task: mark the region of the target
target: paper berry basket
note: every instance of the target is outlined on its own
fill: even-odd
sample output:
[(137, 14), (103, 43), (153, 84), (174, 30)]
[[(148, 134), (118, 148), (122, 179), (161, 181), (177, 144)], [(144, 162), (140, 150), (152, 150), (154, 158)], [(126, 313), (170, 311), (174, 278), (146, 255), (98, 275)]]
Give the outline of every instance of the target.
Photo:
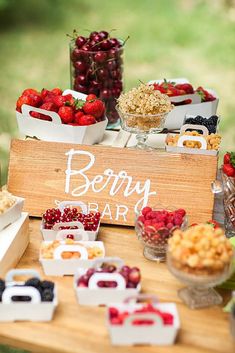
[[(60, 116), (55, 112), (33, 107), (28, 105), (23, 104), (22, 107), (22, 113), (16, 111), (16, 117), (18, 126), (20, 133), (26, 136), (35, 137), (41, 140), (47, 141), (69, 143), (91, 145), (101, 142), (108, 122), (107, 118), (104, 120), (88, 126), (74, 126), (62, 124)], [(75, 98), (85, 100), (87, 95), (67, 89), (63, 93), (63, 95), (71, 94)], [(41, 120), (30, 116), (30, 112), (37, 112), (48, 116), (53, 120), (51, 121)]]
[[(200, 125), (186, 124), (182, 126), (180, 130), (180, 134), (182, 134), (188, 129), (198, 130), (198, 129), (202, 131), (204, 133), (200, 136), (191, 136), (183, 135), (179, 137), (177, 144), (177, 146), (171, 146), (167, 144), (167, 141), (170, 136), (176, 136), (173, 134), (168, 134), (166, 139), (165, 148), (167, 152), (176, 153), (193, 154), (202, 155), (217, 156), (219, 152), (219, 150), (209, 150), (207, 149), (207, 145), (206, 136), (208, 136), (208, 129), (204, 126)], [(200, 142), (201, 146), (200, 148), (195, 148), (185, 147), (184, 144), (185, 140), (186, 141)]]
[[(95, 241), (97, 238), (100, 226), (100, 221), (96, 230), (97, 231), (85, 231), (82, 223), (78, 221), (68, 222), (60, 222), (55, 224), (52, 228), (53, 229), (45, 229), (45, 224), (42, 219), (42, 222), (40, 228), (42, 234), (45, 241), (50, 241), (55, 240), (57, 235), (60, 231), (62, 226), (63, 227), (67, 227), (69, 226), (73, 227), (77, 227), (76, 232), (73, 232), (77, 237), (80, 233), (84, 240), (86, 240)], [(58, 208), (62, 213), (66, 206), (69, 206), (80, 207), (83, 214), (87, 214), (88, 213), (88, 209), (86, 204), (81, 201), (63, 201), (58, 204)], [(72, 233), (75, 229), (70, 229), (68, 234), (72, 234)], [(88, 239), (86, 239), (86, 235), (87, 233)]]
[(24, 202), (24, 198), (18, 197), (14, 197), (16, 198), (16, 202), (8, 209), (2, 214), (0, 216), (0, 231), (9, 225), (13, 223), (18, 219), (20, 218), (23, 207)]
[[(210, 89), (206, 89), (209, 93), (213, 95), (216, 99), (212, 101), (205, 102), (201, 102), (200, 96), (197, 94), (184, 95), (180, 96), (170, 97), (172, 102), (178, 102), (183, 101), (187, 99), (191, 99), (192, 103), (191, 104), (176, 106), (167, 116), (164, 127), (170, 130), (180, 129), (184, 122), (184, 118), (186, 114), (195, 115), (210, 116), (216, 114), (217, 108), (219, 102), (219, 98), (217, 94), (214, 90)], [(177, 83), (189, 83), (189, 80), (186, 78), (174, 78), (172, 79), (168, 79), (166, 80)], [(152, 80), (148, 82), (151, 84), (156, 83), (162, 83), (163, 80)]]
[[(158, 303), (156, 297), (143, 294), (141, 294), (134, 297), (127, 298), (123, 303), (118, 304), (113, 301), (113, 304), (108, 304), (106, 319), (112, 345), (125, 345), (127, 346), (140, 344), (143, 345), (173, 345), (180, 327), (180, 322), (176, 304), (172, 303)], [(144, 305), (136, 302), (141, 299), (147, 299), (153, 306), (156, 309), (169, 314), (173, 315), (173, 324), (164, 324), (163, 318), (159, 315), (153, 312), (140, 312)], [(118, 312), (130, 313), (123, 320), (122, 324), (112, 324), (110, 317), (110, 310), (118, 310)]]
[[(32, 276), (40, 279), (40, 275), (37, 271), (30, 269), (13, 269), (8, 272), (5, 277), (6, 287), (2, 295), (2, 302), (0, 302), (0, 322), (9, 321), (9, 322), (18, 321), (48, 321), (52, 320), (53, 315), (56, 308), (58, 304), (56, 287), (54, 287), (54, 297), (53, 301), (49, 302), (41, 302), (41, 296), (39, 290), (34, 287), (30, 286), (18, 287), (13, 285), (23, 284), (23, 282), (18, 282), (14, 281), (14, 276)], [(31, 301), (27, 302), (16, 302), (12, 300), (14, 296), (27, 296), (31, 297)]]
[[(106, 305), (113, 302), (117, 303), (121, 303), (126, 298), (133, 295), (136, 295), (140, 292), (141, 288), (140, 282), (136, 288), (126, 288), (126, 282), (124, 278), (121, 274), (117, 273), (94, 273), (90, 278), (88, 283), (88, 287), (78, 287), (77, 283), (80, 277), (85, 274), (84, 268), (78, 268), (75, 274), (74, 279), (74, 287), (79, 305), (89, 305), (91, 306)], [(96, 269), (100, 267), (104, 263), (110, 262), (117, 264), (119, 268), (124, 265), (123, 260), (117, 257), (104, 257), (94, 261), (91, 267)], [(102, 288), (98, 286), (98, 281), (109, 281), (116, 282), (117, 286), (114, 288)]]
[[(100, 254), (101, 252), (104, 258), (105, 252), (104, 243), (100, 241), (83, 241), (83, 240), (73, 244), (67, 244), (63, 241), (58, 241), (61, 243), (53, 250), (53, 258), (47, 258), (43, 257), (42, 250), (45, 246), (51, 245), (54, 242), (46, 241), (42, 242), (40, 252), (40, 257), (39, 259), (42, 265), (45, 274), (49, 276), (55, 276), (74, 275), (78, 267), (85, 269), (87, 269), (91, 267), (96, 259), (89, 259), (88, 251), (87, 248), (94, 247), (99, 250)], [(71, 253), (69, 252), (79, 253), (80, 258), (63, 258), (63, 253)]]

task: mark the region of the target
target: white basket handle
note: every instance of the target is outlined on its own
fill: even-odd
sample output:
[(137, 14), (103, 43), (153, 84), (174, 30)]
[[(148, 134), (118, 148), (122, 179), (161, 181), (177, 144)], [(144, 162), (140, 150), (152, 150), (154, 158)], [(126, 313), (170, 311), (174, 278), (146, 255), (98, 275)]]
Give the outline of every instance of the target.
[(138, 295), (131, 296), (125, 299), (124, 302), (125, 304), (129, 304), (131, 302), (137, 303), (138, 300), (151, 300), (151, 303), (157, 304), (159, 302), (157, 297), (153, 295), (149, 294), (136, 294)]
[(35, 277), (39, 279), (40, 279), (40, 275), (39, 275), (38, 271), (37, 271), (33, 269), (13, 269), (9, 271), (8, 271), (5, 277), (6, 284), (8, 282), (13, 282), (14, 277), (17, 276), (26, 276)]
[(55, 112), (54, 111), (50, 111), (34, 107), (24, 104), (23, 104), (21, 108), (22, 109), (22, 113), (24, 116), (31, 117), (30, 114), (30, 112), (37, 112), (48, 116), (51, 117), (53, 123), (61, 125), (62, 124), (60, 116)]
[(63, 95), (71, 94), (74, 98), (79, 99), (81, 99), (85, 101), (87, 96), (88, 95), (75, 91), (70, 89), (66, 89), (63, 93), (62, 95), (65, 96)]
[(197, 130), (201, 130), (203, 134), (203, 136), (208, 136), (209, 132), (207, 128), (205, 126), (201, 125), (188, 124), (184, 124), (181, 128), (180, 130), (180, 134), (184, 133), (185, 132), (189, 129)]
[(13, 286), (11, 287), (7, 287), (4, 291), (2, 295), (2, 302), (3, 304), (7, 304), (16, 303), (12, 301), (12, 297), (15, 296), (27, 296), (31, 297), (31, 299), (30, 303), (35, 304), (37, 304), (41, 302), (41, 297), (39, 292), (36, 288), (29, 286), (23, 286), (21, 287)]
[(60, 230), (56, 235), (56, 240), (63, 240), (67, 239), (67, 235), (70, 234), (72, 234), (74, 236), (74, 240), (84, 241), (88, 241), (89, 240), (89, 236), (87, 232), (85, 230), (81, 229), (69, 230), (71, 229), (68, 229), (64, 230)]
[(82, 212), (82, 213), (86, 214), (88, 213), (88, 209), (86, 204), (84, 202), (80, 201), (63, 201), (58, 204), (58, 207), (61, 212), (62, 212), (65, 210), (63, 209), (67, 207), (65, 206), (79, 206), (81, 208)]
[(126, 289), (126, 282), (124, 278), (121, 274), (117, 273), (94, 273), (90, 278), (88, 284), (89, 289), (100, 289), (99, 285), (98, 287), (98, 282), (101, 281), (114, 281), (117, 283), (117, 287), (111, 289), (118, 289), (122, 290)]
[(79, 252), (81, 256), (80, 259), (85, 260), (89, 259), (88, 258), (88, 253), (86, 248), (79, 245), (75, 245), (61, 244), (63, 245), (59, 245), (56, 249), (55, 247), (54, 254), (54, 259), (62, 259), (61, 255), (62, 255), (63, 252)]
[(177, 147), (181, 147), (185, 148), (187, 147), (182, 144), (186, 141), (197, 141), (201, 143), (201, 147), (199, 149), (207, 150), (207, 143), (204, 137), (202, 136), (194, 136), (182, 135), (184, 136), (180, 136), (177, 143)]
[(58, 228), (65, 226), (65, 227), (72, 226), (76, 226), (80, 229), (84, 230), (84, 227), (82, 223), (78, 221), (73, 221), (69, 222), (59, 222), (55, 224), (54, 225), (52, 229), (55, 231), (59, 231), (60, 229)]
[(94, 268), (100, 267), (103, 263), (107, 263), (111, 262), (116, 264), (120, 267), (124, 266), (124, 262), (121, 258), (117, 257), (101, 257), (103, 258), (98, 258), (93, 261), (92, 266)]
[(132, 323), (136, 320), (149, 320), (153, 321), (153, 325), (157, 325), (158, 329), (159, 327), (163, 327), (163, 321), (160, 315), (151, 313), (134, 313), (125, 318), (123, 325), (125, 327), (126, 325), (126, 328), (131, 326), (132, 327), (133, 327)]

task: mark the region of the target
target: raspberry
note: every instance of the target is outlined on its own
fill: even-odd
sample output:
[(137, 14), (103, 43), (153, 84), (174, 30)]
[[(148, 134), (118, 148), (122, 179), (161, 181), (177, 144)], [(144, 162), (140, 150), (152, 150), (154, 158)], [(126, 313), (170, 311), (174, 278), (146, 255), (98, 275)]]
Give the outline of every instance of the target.
[(152, 211), (152, 208), (147, 206), (143, 208), (142, 210), (142, 214), (144, 217), (147, 213)]

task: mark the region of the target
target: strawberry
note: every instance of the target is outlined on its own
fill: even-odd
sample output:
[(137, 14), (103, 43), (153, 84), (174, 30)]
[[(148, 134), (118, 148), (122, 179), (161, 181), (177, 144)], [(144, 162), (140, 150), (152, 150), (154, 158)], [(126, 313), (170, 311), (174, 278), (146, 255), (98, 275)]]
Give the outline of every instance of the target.
[(58, 113), (61, 119), (64, 124), (72, 123), (74, 119), (74, 111), (72, 107), (68, 106), (62, 106), (61, 108), (60, 106)]
[(58, 109), (56, 105), (52, 102), (46, 102), (48, 103), (43, 103), (40, 107), (40, 109), (45, 109), (43, 110), (58, 112)]
[(235, 167), (234, 169), (233, 165), (229, 164), (224, 164), (223, 167), (223, 172), (229, 177), (235, 177)]
[(86, 97), (86, 101), (96, 100), (97, 98), (98, 97), (94, 94), (90, 94)]
[[(58, 109), (55, 105), (55, 104), (49, 102), (42, 104), (40, 107), (40, 109), (44, 109), (44, 110), (57, 112), (58, 110)], [(36, 112), (31, 112), (30, 115), (31, 116), (34, 118), (37, 118), (41, 120), (52, 121), (51, 117), (47, 115)]]
[(182, 83), (180, 84), (176, 84), (175, 86), (177, 89), (185, 91), (186, 94), (193, 94), (194, 92), (193, 86), (191, 84), (187, 83)]
[(40, 95), (40, 94), (37, 90), (29, 88), (30, 89), (25, 89), (22, 94), (22, 96), (26, 96), (31, 94), (35, 94)]
[(44, 101), (44, 98), (51, 92), (48, 90), (43, 88), (41, 91), (41, 96)]
[(201, 86), (200, 86), (196, 89), (195, 93), (196, 92), (201, 96), (202, 102), (212, 101), (216, 99), (214, 96), (207, 91)]
[(85, 114), (81, 111), (79, 111), (75, 113), (75, 115), (74, 122), (79, 124), (79, 119)]
[(53, 103), (59, 108), (63, 106), (66, 102), (66, 97), (61, 95), (55, 95), (53, 98)]
[(40, 104), (38, 96), (30, 94), (28, 95), (20, 96), (17, 101), (16, 106), (16, 110), (20, 112), (21, 112), (21, 108), (23, 104), (27, 104), (28, 105), (37, 107)]
[(223, 158), (224, 164), (230, 164), (230, 153), (227, 152), (224, 156), (224, 160)]
[(91, 115), (92, 115), (97, 119), (102, 117), (104, 113), (105, 109), (105, 105), (104, 104), (101, 100), (97, 99), (94, 100), (86, 101), (84, 105), (83, 106), (83, 110), (86, 114)]
[(84, 126), (91, 125), (96, 123), (96, 120), (94, 116), (90, 115), (82, 115), (80, 118), (76, 119), (76, 121), (79, 125)]
[(51, 94), (52, 92), (53, 94), (58, 96), (62, 95), (63, 92), (62, 91), (60, 88), (55, 88), (51, 90)]
[(72, 105), (70, 106), (74, 105), (75, 101), (75, 100), (72, 95), (73, 94), (68, 94), (63, 96), (65, 99), (65, 104), (68, 105)]
[(220, 228), (220, 224), (216, 221), (214, 220), (210, 220), (206, 223), (210, 225), (215, 229), (216, 229)]

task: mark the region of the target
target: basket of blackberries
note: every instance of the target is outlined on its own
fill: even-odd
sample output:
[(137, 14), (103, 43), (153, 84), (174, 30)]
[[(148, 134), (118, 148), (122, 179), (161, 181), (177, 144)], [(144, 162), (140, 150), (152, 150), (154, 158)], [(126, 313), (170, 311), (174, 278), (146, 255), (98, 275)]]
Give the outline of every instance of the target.
[(201, 125), (206, 127), (208, 130), (209, 134), (216, 133), (219, 123), (219, 118), (217, 115), (213, 115), (209, 117), (203, 117), (199, 115), (195, 116), (190, 115), (186, 114), (184, 124)]
[[(12, 269), (6, 275), (5, 280), (0, 279), (0, 321), (49, 321), (52, 319), (57, 303), (57, 299), (56, 288), (53, 282), (45, 280), (41, 280), (38, 272), (30, 269)], [(31, 277), (25, 281), (14, 281), (15, 276), (27, 277)]]

